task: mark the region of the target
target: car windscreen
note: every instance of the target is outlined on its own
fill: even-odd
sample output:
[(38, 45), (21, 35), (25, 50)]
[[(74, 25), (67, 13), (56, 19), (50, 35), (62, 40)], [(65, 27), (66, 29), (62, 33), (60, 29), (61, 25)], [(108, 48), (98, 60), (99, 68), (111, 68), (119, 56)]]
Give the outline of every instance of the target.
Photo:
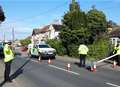
[(39, 45), (39, 48), (51, 48), (47, 45)]

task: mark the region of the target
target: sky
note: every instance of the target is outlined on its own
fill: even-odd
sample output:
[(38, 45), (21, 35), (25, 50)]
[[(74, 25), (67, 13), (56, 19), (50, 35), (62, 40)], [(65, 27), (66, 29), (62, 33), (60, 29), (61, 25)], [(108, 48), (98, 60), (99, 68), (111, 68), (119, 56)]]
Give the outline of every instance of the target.
[[(2, 7), (6, 17), (5, 21), (1, 24), (0, 25), (0, 40), (3, 40), (4, 35), (6, 37), (4, 38), (8, 40), (12, 39), (12, 29), (14, 29), (15, 35), (15, 39), (21, 39), (26, 38), (26, 37), (31, 35), (34, 28), (38, 28), (45, 25), (52, 23), (55, 20), (61, 20), (66, 12), (69, 10), (69, 5), (71, 1), (72, 0), (0, 0), (0, 4)], [(118, 24), (120, 24), (120, 10), (119, 12), (120, 6), (120, 0), (77, 0), (75, 1), (79, 2), (81, 10), (86, 12), (86, 13), (90, 10), (92, 5), (95, 5), (97, 9), (102, 11), (105, 13), (107, 20), (112, 20)]]

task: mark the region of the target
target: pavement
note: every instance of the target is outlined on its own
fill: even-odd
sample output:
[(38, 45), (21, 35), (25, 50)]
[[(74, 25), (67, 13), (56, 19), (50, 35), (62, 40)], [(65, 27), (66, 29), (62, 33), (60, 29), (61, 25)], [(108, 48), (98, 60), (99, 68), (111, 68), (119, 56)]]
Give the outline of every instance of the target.
[(7, 83), (9, 82), (5, 83), (4, 82), (4, 64), (2, 60), (0, 60), (0, 87), (20, 87), (16, 84), (18, 83), (13, 79), (13, 82), (11, 83)]

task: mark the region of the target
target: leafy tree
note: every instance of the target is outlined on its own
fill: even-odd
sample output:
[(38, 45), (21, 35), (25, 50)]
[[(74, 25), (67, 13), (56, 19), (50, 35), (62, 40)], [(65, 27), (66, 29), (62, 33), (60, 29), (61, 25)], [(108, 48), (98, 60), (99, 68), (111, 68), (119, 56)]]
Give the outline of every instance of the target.
[(70, 11), (79, 11), (80, 9), (80, 7), (78, 3), (74, 0), (72, 0), (72, 2), (69, 7)]
[(76, 2), (74, 1), (76, 0), (72, 0), (72, 3), (70, 5), (69, 11), (65, 14), (62, 21), (63, 23), (60, 35), (60, 37), (64, 46), (66, 49), (68, 55), (70, 55), (70, 51), (69, 47), (71, 47), (70, 45), (74, 46), (73, 45), (73, 44), (75, 45), (79, 45), (81, 43), (86, 43), (88, 42), (88, 38), (90, 34), (89, 33), (87, 27), (87, 21), (86, 14), (80, 10), (80, 7), (78, 3)]
[(31, 43), (31, 40), (29, 39), (22, 39), (24, 40), (20, 40), (20, 41), (23, 47), (24, 46), (25, 46)]
[(98, 36), (104, 33), (105, 31), (106, 33), (107, 28), (106, 30), (107, 26), (107, 23), (105, 14), (101, 11), (99, 11), (93, 6), (91, 10), (90, 11), (89, 10), (87, 14), (88, 22), (88, 27), (91, 33), (91, 39), (96, 39), (97, 37)]
[(1, 6), (0, 7), (0, 22), (3, 22), (5, 20), (5, 16)]

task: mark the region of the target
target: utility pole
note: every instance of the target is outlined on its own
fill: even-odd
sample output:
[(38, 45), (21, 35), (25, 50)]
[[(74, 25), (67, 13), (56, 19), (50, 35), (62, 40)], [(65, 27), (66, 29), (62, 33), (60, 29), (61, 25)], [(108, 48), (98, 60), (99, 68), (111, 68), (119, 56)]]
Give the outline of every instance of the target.
[(5, 36), (5, 32), (3, 30), (3, 42), (5, 42), (6, 37)]
[(14, 42), (15, 38), (14, 32), (14, 28), (12, 28), (12, 42)]

